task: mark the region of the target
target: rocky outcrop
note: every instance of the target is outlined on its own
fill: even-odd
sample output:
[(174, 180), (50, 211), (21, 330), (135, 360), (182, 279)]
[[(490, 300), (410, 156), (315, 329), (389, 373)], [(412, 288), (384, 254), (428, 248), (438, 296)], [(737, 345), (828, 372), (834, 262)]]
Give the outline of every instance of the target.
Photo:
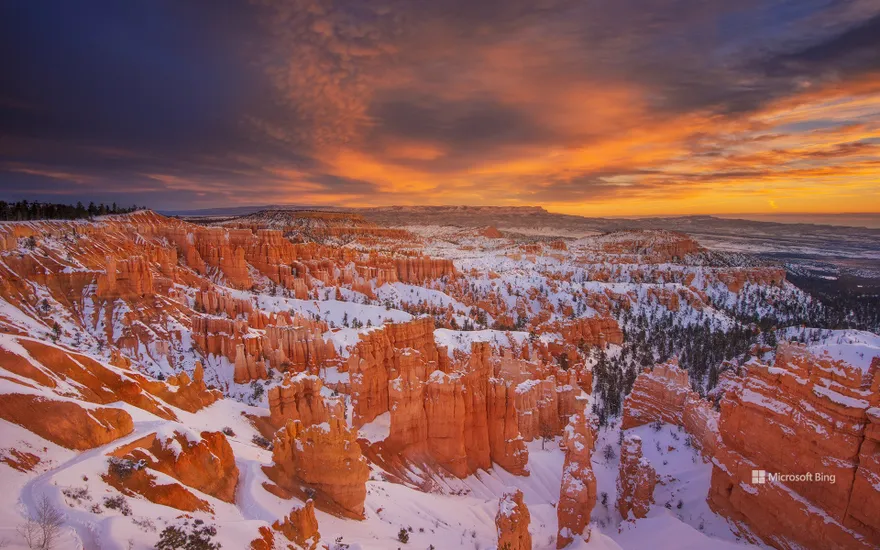
[(703, 250), (695, 240), (683, 233), (664, 230), (632, 230), (610, 233), (599, 238), (599, 242), (604, 252), (612, 254), (637, 256), (641, 262), (660, 263), (681, 259), (690, 254)]
[(654, 469), (642, 454), (642, 439), (634, 434), (627, 434), (622, 445), (617, 488), (618, 499), (617, 506), (622, 518), (627, 519), (631, 516), (636, 519), (646, 517), (653, 500), (653, 492), (657, 482), (657, 475)]
[(249, 314), (253, 312), (253, 305), (251, 301), (246, 299), (235, 298), (225, 293), (215, 290), (213, 290), (208, 287), (196, 293), (194, 302), (196, 311), (200, 311), (213, 315), (224, 314), (231, 318)]
[(426, 366), (419, 352), (408, 348), (403, 350), (395, 350), (393, 360), (398, 377), (389, 381), (389, 389), (390, 429), (386, 444), (392, 452), (401, 453), (407, 451), (419, 453), (425, 450), (428, 437), (428, 426), (425, 408), (425, 386)]
[(281, 384), (271, 387), (268, 392), (268, 397), (270, 413), (270, 421), (275, 428), (283, 427), (289, 420), (300, 420), (305, 427), (326, 422), (330, 419), (330, 411), (324, 398), (321, 393), (323, 383), (321, 379), (314, 375), (299, 374), (294, 376), (286, 373)]
[(176, 482), (162, 483), (157, 476), (142, 468), (129, 464), (111, 463), (108, 472), (101, 477), (106, 483), (128, 496), (140, 496), (151, 502), (179, 510), (189, 512), (203, 511), (209, 513), (213, 513), (213, 509), (209, 502), (197, 496), (181, 484)]
[(463, 394), (464, 402), (464, 443), (466, 451), (469, 471), (473, 472), (479, 469), (488, 469), (492, 464), (489, 432), (488, 411), (490, 398), (489, 391), (490, 366), (489, 359), (491, 351), (488, 342), (474, 342), (471, 347), (471, 353), (464, 368), (461, 379), (464, 390)]
[(433, 371), (440, 360), (439, 353), (433, 335), (434, 327), (433, 320), (429, 317), (422, 317), (409, 322), (387, 324), (381, 329), (364, 334), (347, 361), (347, 367), (351, 375), (351, 382), (353, 413), (353, 426), (359, 427), (389, 410), (388, 382), (398, 376), (395, 361), (395, 349), (400, 350), (408, 348), (418, 352), (425, 363), (428, 372)]
[(474, 472), (469, 464), (465, 436), (467, 413), (465, 406), (465, 391), (461, 376), (447, 374), (436, 370), (426, 381), (424, 406), (427, 428), (427, 449), (439, 465), (457, 477), (463, 478)]
[(781, 268), (734, 268), (716, 272), (716, 279), (726, 285), (729, 291), (736, 293), (740, 292), (746, 283), (767, 286), (774, 286), (781, 287), (786, 280), (785, 270)]
[(169, 404), (189, 412), (196, 412), (212, 404), (222, 398), (221, 391), (214, 389), (209, 389), (204, 381), (204, 370), (200, 361), (195, 361), (192, 380), (186, 372), (169, 377), (166, 384), (144, 380), (140, 383), (148, 392), (158, 397)]
[(478, 236), (480, 236), (491, 239), (496, 239), (503, 238), (503, 234), (494, 226), (488, 226), (476, 232)]
[(292, 494), (308, 498), (305, 494), (300, 495), (302, 484), (313, 490), (315, 503), (318, 508), (338, 515), (355, 519), (363, 519), (366, 494), (366, 482), (369, 477), (369, 468), (353, 433), (349, 431), (342, 419), (332, 418), (327, 422), (306, 427), (300, 420), (289, 420), (285, 426), (277, 432), (273, 444), (273, 466), (264, 468), (268, 477), (280, 488)]
[(265, 327), (269, 350), (277, 351), (278, 357), (272, 358), (272, 366), (281, 370), (293, 370), (299, 372), (313, 369), (337, 357), (336, 349), (331, 341), (324, 339), (323, 335), (328, 329), (326, 323), (312, 321), (296, 316), (291, 325), (287, 325), (281, 317), (275, 325), (269, 325)]
[(592, 469), (591, 460), (592, 451), (595, 445), (595, 435), (590, 422), (585, 413), (581, 412), (572, 416), (564, 431), (562, 443), (565, 453), (559, 500), (557, 506), (558, 531), (557, 538), (557, 548), (564, 548), (578, 538), (589, 541), (590, 537), (589, 525), (591, 513), (597, 499), (596, 479)]
[(607, 344), (623, 344), (623, 334), (616, 320), (610, 317), (585, 317), (561, 322), (545, 323), (539, 327), (539, 333), (555, 333), (560, 334), (565, 342), (577, 346), (585, 346), (605, 348)]
[(647, 369), (638, 375), (630, 393), (625, 399), (622, 426), (624, 430), (656, 421), (677, 425), (682, 423), (682, 414), (685, 402), (691, 390), (687, 371), (680, 369), (676, 360), (674, 359), (666, 363), (657, 365), (651, 369)]
[(118, 261), (112, 256), (107, 256), (105, 262), (105, 273), (98, 277), (96, 295), (100, 298), (111, 298), (134, 299), (154, 295), (154, 283), (152, 273), (147, 262), (143, 256), (138, 256), (125, 260)]
[(151, 434), (115, 450), (111, 454), (115, 457), (136, 463), (140, 462), (144, 467), (167, 475), (187, 486), (226, 502), (234, 503), (235, 493), (239, 473), (232, 450), (224, 434), (220, 432), (204, 432), (197, 434), (182, 429), (178, 431)]
[(420, 257), (397, 258), (394, 263), (397, 275), (397, 279), (401, 282), (415, 284), (423, 283), (427, 280), (446, 277), (451, 279), (455, 277), (457, 273), (454, 267), (452, 260), (431, 258), (426, 256), (419, 256)]
[[(860, 446), (858, 466), (855, 476), (847, 510), (847, 524), (856, 530), (865, 533), (868, 540), (875, 541), (880, 540), (880, 504), (878, 494), (880, 490), (880, 408), (874, 407), (866, 411), (869, 422), (865, 429), (865, 438)], [(875, 369), (875, 388), (878, 382)], [(880, 359), (875, 359), (875, 363), (880, 363)]]
[(273, 532), (268, 526), (261, 526), (258, 530), (258, 537), (252, 540), (249, 547), (249, 550), (275, 550), (275, 540)]
[(308, 499), (304, 505), (294, 507), (289, 515), (273, 524), (273, 529), (281, 532), (289, 541), (293, 542), (301, 548), (308, 550), (313, 550), (317, 548), (320, 541), (320, 534), (318, 530), (318, 524), (315, 514), (314, 500)]
[(104, 445), (132, 432), (134, 427), (131, 416), (124, 410), (115, 408), (96, 406), (86, 408), (73, 401), (64, 401), (45, 398), (37, 395), (12, 393), (0, 396), (0, 418), (23, 427), (45, 439), (67, 448), (77, 450), (86, 450)]
[(488, 425), (489, 445), (492, 461), (514, 475), (528, 475), (528, 450), (519, 429), (519, 420), (516, 405), (516, 387), (500, 379), (491, 378), (488, 385)]
[[(780, 343), (772, 366), (754, 360), (747, 364), (745, 376), (733, 379), (721, 402), (720, 441), (714, 460), (709, 499), (711, 509), (745, 526), (766, 542), (783, 547), (799, 545), (805, 548), (869, 548), (880, 546), (880, 492), (878, 488), (877, 404), (880, 399), (878, 381), (872, 372), (828, 357), (814, 355), (801, 345)], [(777, 474), (803, 476), (790, 479), (773, 477)], [(752, 472), (765, 471), (764, 477)]]
[(677, 361), (673, 359), (652, 369), (647, 369), (638, 375), (631, 392), (624, 400), (622, 427), (624, 430), (657, 421), (684, 427), (692, 437), (692, 444), (703, 452), (704, 456), (712, 456), (718, 444), (718, 412), (714, 410), (709, 402), (703, 399), (691, 389), (687, 372), (679, 368)]
[(498, 548), (508, 550), (532, 550), (531, 536), (529, 532), (530, 514), (526, 505), (523, 500), (522, 490), (509, 488), (503, 494), (499, 502), (499, 509), (495, 518), (495, 523), (498, 536)]

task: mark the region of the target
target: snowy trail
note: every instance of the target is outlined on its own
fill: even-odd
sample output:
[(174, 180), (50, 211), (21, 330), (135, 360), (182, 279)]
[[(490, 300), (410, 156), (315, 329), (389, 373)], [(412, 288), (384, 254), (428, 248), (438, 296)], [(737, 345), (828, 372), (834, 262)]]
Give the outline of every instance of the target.
[(160, 420), (135, 422), (133, 431), (128, 435), (113, 441), (103, 446), (84, 451), (58, 466), (43, 473), (26, 483), (20, 494), (19, 502), (23, 505), (26, 516), (33, 516), (36, 512), (39, 501), (45, 496), (55, 505), (66, 512), (67, 520), (67, 525), (73, 529), (79, 539), (77, 548), (83, 550), (101, 547), (93, 531), (94, 522), (86, 522), (78, 518), (83, 513), (58, 506), (60, 489), (50, 489), (52, 480), (61, 473), (99, 457), (103, 456), (109, 451), (134, 441), (155, 431), (168, 421)]

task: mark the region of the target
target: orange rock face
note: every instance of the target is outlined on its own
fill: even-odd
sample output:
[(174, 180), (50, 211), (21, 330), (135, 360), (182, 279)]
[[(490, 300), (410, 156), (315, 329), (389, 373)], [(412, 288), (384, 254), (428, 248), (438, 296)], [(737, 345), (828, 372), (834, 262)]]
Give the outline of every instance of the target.
[(529, 532), (530, 514), (523, 500), (523, 492), (518, 489), (507, 489), (499, 501), (499, 509), (495, 518), (495, 522), (498, 535), (498, 547), (508, 550), (532, 550), (532, 544), (531, 537)]
[(271, 529), (265, 526), (261, 526), (258, 531), (258, 537), (250, 542), (250, 550), (275, 550), (275, 542), (274, 535)]
[(746, 283), (765, 285), (780, 286), (785, 282), (785, 270), (777, 268), (743, 268), (741, 269), (731, 269), (723, 271), (717, 273), (717, 279), (726, 285), (730, 291), (736, 293), (740, 292)]
[(624, 401), (622, 426), (624, 430), (657, 421), (682, 426), (691, 434), (694, 446), (702, 451), (705, 456), (713, 456), (718, 443), (718, 413), (690, 387), (687, 371), (680, 369), (676, 361), (673, 360), (640, 373), (636, 379), (631, 392)]
[(468, 470), (473, 472), (480, 468), (487, 469), (491, 466), (491, 449), (489, 439), (488, 414), (490, 365), (489, 364), (490, 348), (487, 342), (472, 343), (471, 352), (462, 379), (464, 390), (463, 394), (465, 407), (464, 436), (464, 443), (468, 459)]
[(150, 473), (145, 469), (133, 469), (124, 473), (117, 469), (111, 467), (108, 472), (101, 477), (104, 481), (126, 495), (131, 496), (139, 495), (154, 503), (189, 512), (201, 511), (213, 513), (213, 509), (207, 501), (198, 497), (178, 482), (166, 483), (159, 483), (157, 476)]
[(297, 494), (302, 483), (316, 492), (314, 499), (319, 509), (356, 519), (363, 519), (366, 490), (365, 484), (369, 477), (369, 468), (354, 435), (348, 429), (342, 419), (331, 418), (329, 422), (305, 427), (301, 421), (289, 421), (275, 436), (273, 452), (273, 466), (264, 469), (270, 479), (283, 489)]
[[(751, 532), (769, 542), (778, 541), (807, 548), (870, 548), (880, 546), (880, 491), (878, 487), (878, 403), (880, 396), (877, 377), (843, 362), (813, 355), (800, 345), (779, 344), (774, 365), (751, 362), (746, 365), (746, 376), (736, 379), (721, 401), (720, 441), (714, 460), (709, 502), (713, 510), (747, 526)], [(767, 471), (766, 483), (753, 483), (752, 470)], [(773, 479), (771, 474), (808, 475), (813, 478)]]
[(495, 239), (502, 238), (503, 236), (499, 230), (493, 226), (488, 226), (478, 232), (478, 235), (488, 238)]
[(654, 469), (642, 454), (642, 443), (641, 438), (632, 434), (627, 435), (621, 448), (621, 455), (617, 488), (618, 497), (617, 506), (622, 518), (627, 519), (631, 516), (635, 518), (646, 518), (649, 508), (654, 501), (653, 492), (657, 482), (657, 475)]
[(676, 361), (673, 360), (665, 364), (658, 365), (639, 374), (633, 386), (631, 393), (625, 398), (622, 426), (624, 430), (657, 421), (678, 425), (682, 423), (681, 417), (685, 402), (691, 390), (687, 372), (679, 368)]
[[(197, 360), (192, 379), (184, 372), (169, 378), (166, 384), (146, 380), (142, 380), (141, 384), (146, 391), (158, 397), (167, 403), (189, 412), (196, 412), (222, 398), (222, 394), (217, 390), (208, 389), (204, 381), (204, 370), (201, 363)], [(175, 391), (171, 390), (169, 386), (176, 386)]]
[(390, 432), (385, 444), (394, 452), (401, 453), (405, 451), (417, 453), (425, 450), (428, 437), (428, 427), (425, 406), (425, 388), (426, 366), (419, 352), (409, 349), (395, 350), (393, 359), (398, 376), (389, 381)]
[(562, 445), (565, 450), (565, 459), (557, 511), (558, 525), (557, 548), (564, 548), (578, 538), (589, 541), (590, 537), (589, 525), (591, 513), (597, 499), (596, 480), (591, 463), (592, 450), (595, 445), (595, 436), (585, 413), (576, 413), (564, 430)]
[(559, 333), (567, 343), (577, 345), (587, 345), (604, 349), (607, 344), (623, 344), (623, 334), (616, 320), (609, 317), (587, 317), (563, 322), (547, 323), (541, 327), (540, 332)]
[(117, 262), (113, 256), (107, 256), (105, 274), (98, 277), (98, 281), (96, 295), (100, 298), (139, 298), (154, 294), (154, 285), (153, 276), (148, 264), (143, 256), (137, 256), (130, 259)]
[(443, 468), (459, 478), (463, 478), (475, 471), (469, 464), (466, 444), (464, 435), (467, 417), (464, 386), (461, 377), (448, 375), (440, 371), (435, 371), (426, 382), (424, 406), (427, 426), (427, 450)]
[(70, 449), (85, 450), (104, 445), (134, 431), (131, 416), (124, 410), (106, 407), (95, 407), (88, 410), (72, 401), (51, 400), (28, 394), (4, 394), (0, 400), (0, 418), (19, 425), (43, 438)]
[(605, 236), (602, 248), (606, 252), (614, 254), (631, 254), (641, 256), (641, 262), (660, 263), (684, 257), (689, 254), (698, 252), (702, 250), (698, 243), (687, 235), (680, 232), (653, 230), (651, 231), (620, 231)]
[(528, 450), (519, 429), (519, 420), (516, 408), (516, 387), (496, 378), (491, 378), (489, 382), (488, 405), (488, 419), (489, 445), (492, 461), (515, 475), (528, 475)]
[(288, 420), (299, 420), (306, 426), (327, 422), (330, 417), (330, 411), (321, 392), (323, 381), (318, 376), (301, 374), (291, 377), (290, 374), (286, 374), (281, 384), (269, 388), (268, 397), (271, 423), (277, 428), (284, 426)]
[(440, 358), (433, 334), (434, 328), (433, 320), (427, 316), (409, 322), (387, 324), (380, 330), (376, 330), (364, 335), (348, 359), (348, 369), (351, 374), (352, 401), (354, 414), (353, 425), (359, 427), (389, 410), (388, 381), (397, 377), (394, 350), (409, 348), (419, 352), (428, 372), (436, 369)]
[(239, 473), (232, 450), (224, 434), (219, 432), (202, 432), (197, 438), (178, 432), (173, 433), (161, 436), (154, 433), (115, 450), (112, 455), (118, 458), (130, 460), (134, 462), (142, 461), (146, 468), (161, 472), (170, 476), (187, 486), (224, 501), (233, 503)]
[(274, 529), (281, 532), (287, 539), (297, 544), (298, 546), (307, 550), (314, 550), (318, 545), (320, 538), (313, 500), (309, 499), (303, 506), (293, 508), (289, 516), (277, 521), (272, 525)]

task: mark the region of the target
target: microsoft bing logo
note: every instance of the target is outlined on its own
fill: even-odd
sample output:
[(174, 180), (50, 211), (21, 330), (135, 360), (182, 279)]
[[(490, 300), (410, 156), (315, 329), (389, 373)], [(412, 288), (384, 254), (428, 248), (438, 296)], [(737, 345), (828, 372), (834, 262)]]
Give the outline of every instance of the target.
[(752, 484), (766, 484), (766, 470), (752, 470), (752, 478), (751, 480)]

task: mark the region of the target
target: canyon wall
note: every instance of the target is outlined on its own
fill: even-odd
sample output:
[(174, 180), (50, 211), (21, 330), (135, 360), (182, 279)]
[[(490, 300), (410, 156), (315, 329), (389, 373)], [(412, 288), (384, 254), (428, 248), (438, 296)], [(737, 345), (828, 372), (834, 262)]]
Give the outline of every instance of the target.
[(658, 421), (683, 426), (713, 466), (708, 503), (713, 510), (744, 526), (745, 532), (777, 548), (876, 548), (880, 541), (880, 456), (878, 437), (880, 430), (880, 357), (859, 366), (813, 353), (801, 344), (782, 343), (777, 347), (772, 365), (754, 359), (745, 365), (742, 375), (727, 374), (719, 413), (689, 389), (687, 373), (671, 362), (641, 373), (624, 405), (623, 429)]
[[(779, 344), (773, 365), (753, 361), (747, 364), (745, 376), (734, 379), (734, 384), (721, 401), (720, 430), (721, 443), (715, 457), (709, 503), (713, 510), (747, 526), (751, 531), (764, 540), (782, 547), (799, 544), (807, 548), (874, 548), (880, 545), (880, 487), (879, 452), (877, 442), (880, 377), (875, 376), (880, 363), (876, 358), (871, 369), (862, 369), (841, 361), (815, 355), (798, 344)], [(775, 474), (811, 475), (808, 479), (774, 480), (769, 476)], [(764, 470), (768, 475), (763, 483), (752, 477), (756, 470)]]

